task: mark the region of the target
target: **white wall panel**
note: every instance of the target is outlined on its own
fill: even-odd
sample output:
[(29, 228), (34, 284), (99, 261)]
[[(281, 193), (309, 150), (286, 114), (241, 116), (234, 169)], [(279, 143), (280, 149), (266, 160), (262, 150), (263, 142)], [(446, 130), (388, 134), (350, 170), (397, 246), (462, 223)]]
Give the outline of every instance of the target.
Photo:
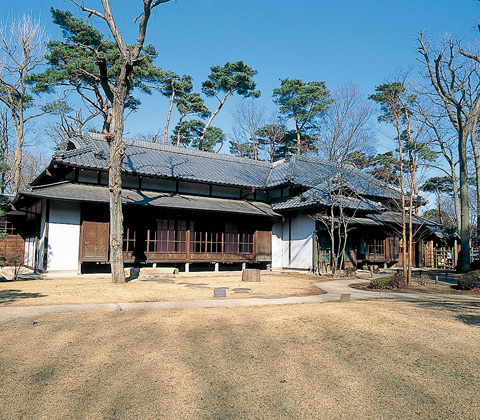
[(78, 271), (80, 232), (80, 207), (79, 203), (72, 203), (52, 201), (50, 207), (49, 223), (48, 242), (48, 248), (47, 271)]

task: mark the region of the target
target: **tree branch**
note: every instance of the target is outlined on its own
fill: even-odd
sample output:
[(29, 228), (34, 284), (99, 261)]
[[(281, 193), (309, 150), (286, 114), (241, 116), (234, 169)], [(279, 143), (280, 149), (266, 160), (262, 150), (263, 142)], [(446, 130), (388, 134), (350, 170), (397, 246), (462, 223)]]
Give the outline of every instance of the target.
[(103, 19), (106, 20), (106, 19), (105, 15), (97, 11), (98, 10), (88, 8), (81, 4), (75, 0), (69, 0), (79, 7), (82, 11), (87, 12), (88, 12), (90, 17), (90, 15), (94, 15)]

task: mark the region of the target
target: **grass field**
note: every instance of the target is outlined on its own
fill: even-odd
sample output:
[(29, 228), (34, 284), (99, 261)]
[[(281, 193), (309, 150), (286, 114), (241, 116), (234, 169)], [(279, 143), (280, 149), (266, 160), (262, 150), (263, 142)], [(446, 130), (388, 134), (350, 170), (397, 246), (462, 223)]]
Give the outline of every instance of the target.
[[(113, 284), (111, 278), (105, 277), (81, 276), (66, 278), (57, 278), (9, 282), (0, 282), (0, 306), (17, 306), (63, 304), (162, 301), (208, 299), (212, 299), (214, 288), (226, 288), (226, 298), (244, 298), (268, 296), (304, 296), (325, 293), (313, 284), (327, 279), (317, 276), (302, 274), (287, 274), (262, 272), (260, 282), (241, 282), (241, 273), (235, 273), (226, 275), (216, 274), (195, 275), (165, 276), (158, 278), (139, 278), (124, 284)], [(239, 289), (248, 289), (246, 293), (235, 293)]]
[(290, 305), (280, 307), (226, 308), (78, 314), (41, 317), (34, 326), (11, 323), (0, 327), (0, 419), (295, 419), (480, 419), (480, 303), (450, 300), (390, 301), (375, 300), (358, 302)]

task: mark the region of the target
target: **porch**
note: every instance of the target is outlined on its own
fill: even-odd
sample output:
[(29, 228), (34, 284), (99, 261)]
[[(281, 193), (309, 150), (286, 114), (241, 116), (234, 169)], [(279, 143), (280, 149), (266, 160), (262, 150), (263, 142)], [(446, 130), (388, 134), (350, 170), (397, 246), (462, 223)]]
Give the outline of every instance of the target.
[[(173, 212), (167, 209), (158, 209), (133, 206), (126, 206), (124, 210), (124, 231), (123, 248), (124, 262), (129, 265), (190, 263), (267, 263), (271, 261), (271, 222), (268, 218), (229, 214), (213, 214), (191, 211)], [(99, 205), (82, 207), (82, 217), (80, 238), (80, 264), (93, 262), (109, 263), (109, 236), (108, 207)]]

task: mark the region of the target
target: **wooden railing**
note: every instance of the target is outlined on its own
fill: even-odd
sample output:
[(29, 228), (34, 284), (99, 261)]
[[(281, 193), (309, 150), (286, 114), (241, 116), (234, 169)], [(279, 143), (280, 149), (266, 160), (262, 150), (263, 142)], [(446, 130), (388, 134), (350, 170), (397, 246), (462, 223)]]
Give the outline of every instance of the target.
[(191, 260), (213, 260), (217, 259), (222, 260), (233, 260), (251, 259), (255, 256), (254, 233), (236, 233), (189, 231), (152, 231), (148, 230), (147, 233), (145, 252), (147, 260)]

